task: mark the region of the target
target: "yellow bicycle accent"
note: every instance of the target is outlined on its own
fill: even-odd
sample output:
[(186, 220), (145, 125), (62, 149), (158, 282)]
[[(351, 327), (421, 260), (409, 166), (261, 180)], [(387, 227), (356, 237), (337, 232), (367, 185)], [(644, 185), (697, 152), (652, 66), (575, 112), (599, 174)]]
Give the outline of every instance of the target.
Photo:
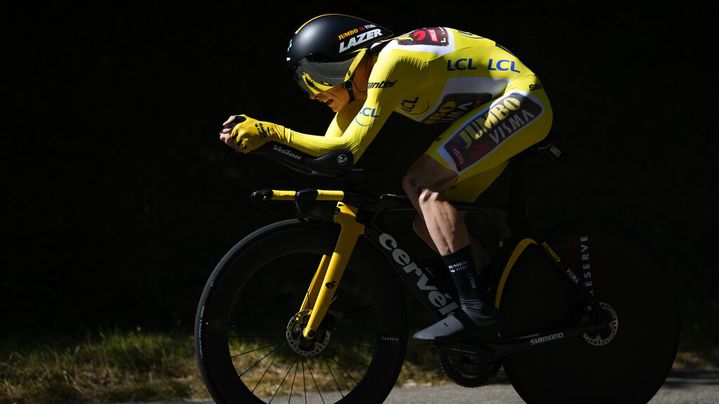
[[(323, 256), (311, 282), (302, 304), (299, 312), (309, 310), (310, 316), (307, 324), (303, 330), (303, 337), (310, 339), (314, 337), (319, 326), (328, 310), (357, 240), (364, 232), (364, 225), (356, 221), (356, 213), (358, 209), (341, 202), (345, 196), (344, 191), (336, 190), (321, 190), (317, 189), (310, 193), (315, 201), (338, 201), (336, 211), (333, 217), (333, 221), (340, 225), (341, 230), (334, 250), (332, 254)], [(272, 190), (269, 199), (279, 201), (296, 201), (301, 192), (291, 190)]]
[(334, 201), (341, 201), (344, 199), (345, 195), (344, 191), (334, 190), (317, 190), (318, 193), (317, 200)]
[[(319, 190), (318, 188), (317, 193), (315, 200), (322, 201), (342, 201), (345, 195), (344, 191), (336, 190)], [(272, 195), (270, 199), (278, 201), (293, 201), (296, 199), (298, 192), (294, 190), (272, 190)]]
[(517, 260), (528, 246), (534, 244), (536, 245), (538, 243), (533, 239), (529, 238), (525, 238), (518, 243), (512, 253), (508, 261), (505, 266), (498, 285), (497, 292), (495, 298), (495, 307), (499, 309), (502, 295), (505, 285), (509, 275)]
[(291, 201), (289, 200), (294, 200), (297, 192), (293, 190), (272, 190), (272, 200), (277, 200), (281, 201), (284, 200)]
[[(308, 338), (313, 338), (329, 307), (359, 236), (364, 233), (364, 226), (356, 221), (356, 215), (357, 209), (338, 201), (337, 210), (333, 220), (340, 225), (341, 229), (337, 243), (330, 259), (323, 257), (302, 305), (302, 309), (310, 308), (311, 312), (308, 323), (303, 330), (303, 337)], [(332, 194), (326, 194), (327, 197), (337, 196)], [(322, 283), (318, 284), (318, 279), (322, 279)]]
[(307, 293), (301, 307), (300, 312), (314, 307), (318, 294), (319, 294), (321, 282), (323, 281), (329, 265), (331, 257), (327, 255), (323, 255), (321, 261), (317, 270), (314, 275)]

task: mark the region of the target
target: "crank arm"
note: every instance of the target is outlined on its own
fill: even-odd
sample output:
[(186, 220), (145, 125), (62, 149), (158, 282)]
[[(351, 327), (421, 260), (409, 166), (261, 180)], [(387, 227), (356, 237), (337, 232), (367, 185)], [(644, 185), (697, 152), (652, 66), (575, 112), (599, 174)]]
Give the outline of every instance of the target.
[(564, 342), (568, 339), (588, 333), (593, 333), (601, 331), (607, 327), (606, 321), (592, 324), (569, 328), (546, 333), (539, 333), (493, 342), (478, 341), (474, 343), (470, 340), (464, 342), (452, 344), (436, 344), (440, 350), (446, 350), (459, 353), (476, 356), (481, 363), (490, 363), (495, 362), (506, 356), (542, 345)]

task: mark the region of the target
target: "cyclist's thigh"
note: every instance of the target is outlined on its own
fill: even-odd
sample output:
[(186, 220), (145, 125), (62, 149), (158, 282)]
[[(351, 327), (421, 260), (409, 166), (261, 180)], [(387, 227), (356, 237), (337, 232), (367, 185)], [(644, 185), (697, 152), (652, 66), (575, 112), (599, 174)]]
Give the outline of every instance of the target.
[(458, 192), (472, 183), (485, 189), (503, 170), (508, 159), (546, 137), (552, 124), (552, 109), (545, 92), (536, 76), (526, 76), (512, 82), (502, 96), (471, 111), (453, 123), (425, 153), (442, 165), (458, 174), (457, 187)]
[(509, 164), (505, 161), (499, 165), (482, 172), (477, 173), (473, 175), (458, 179), (457, 183), (443, 193), (446, 198), (453, 201), (470, 202), (474, 201), (493, 183), (506, 167)]

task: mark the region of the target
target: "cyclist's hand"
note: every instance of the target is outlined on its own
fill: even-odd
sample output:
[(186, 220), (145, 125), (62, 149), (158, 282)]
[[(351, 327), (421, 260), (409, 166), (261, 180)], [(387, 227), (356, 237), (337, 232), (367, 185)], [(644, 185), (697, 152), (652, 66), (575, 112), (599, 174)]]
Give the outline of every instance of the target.
[(239, 147), (234, 138), (231, 134), (234, 127), (236, 125), (244, 118), (239, 115), (232, 115), (223, 123), (223, 127), (220, 133), (220, 140), (225, 143), (237, 152), (241, 151)]
[(229, 118), (223, 124), (223, 128), (220, 134), (220, 139), (231, 147), (237, 152), (248, 153), (256, 149), (269, 140), (267, 134), (269, 133), (265, 127), (267, 123), (255, 120), (245, 115), (234, 115)]

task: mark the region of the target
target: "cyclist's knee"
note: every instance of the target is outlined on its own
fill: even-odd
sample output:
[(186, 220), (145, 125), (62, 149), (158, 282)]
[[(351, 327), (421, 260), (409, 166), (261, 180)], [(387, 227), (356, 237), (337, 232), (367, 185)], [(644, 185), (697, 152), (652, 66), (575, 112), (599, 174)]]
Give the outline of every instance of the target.
[(429, 156), (422, 155), (410, 168), (403, 178), (402, 183), (404, 189), (408, 196), (419, 199), (431, 200), (427, 198), (434, 198), (456, 183), (457, 177), (456, 173), (443, 167)]
[(422, 178), (418, 178), (408, 174), (403, 178), (402, 183), (403, 188), (407, 196), (411, 199), (413, 203), (421, 205), (429, 203), (438, 200), (440, 193), (429, 188)]
[(431, 203), (439, 199), (441, 193), (429, 185), (426, 178), (421, 175), (417, 176), (413, 175), (413, 173), (409, 173), (402, 179), (402, 186), (407, 196), (415, 203), (421, 204)]
[(420, 205), (436, 203), (437, 201), (441, 200), (441, 195), (439, 192), (426, 188), (420, 190), (417, 198)]

